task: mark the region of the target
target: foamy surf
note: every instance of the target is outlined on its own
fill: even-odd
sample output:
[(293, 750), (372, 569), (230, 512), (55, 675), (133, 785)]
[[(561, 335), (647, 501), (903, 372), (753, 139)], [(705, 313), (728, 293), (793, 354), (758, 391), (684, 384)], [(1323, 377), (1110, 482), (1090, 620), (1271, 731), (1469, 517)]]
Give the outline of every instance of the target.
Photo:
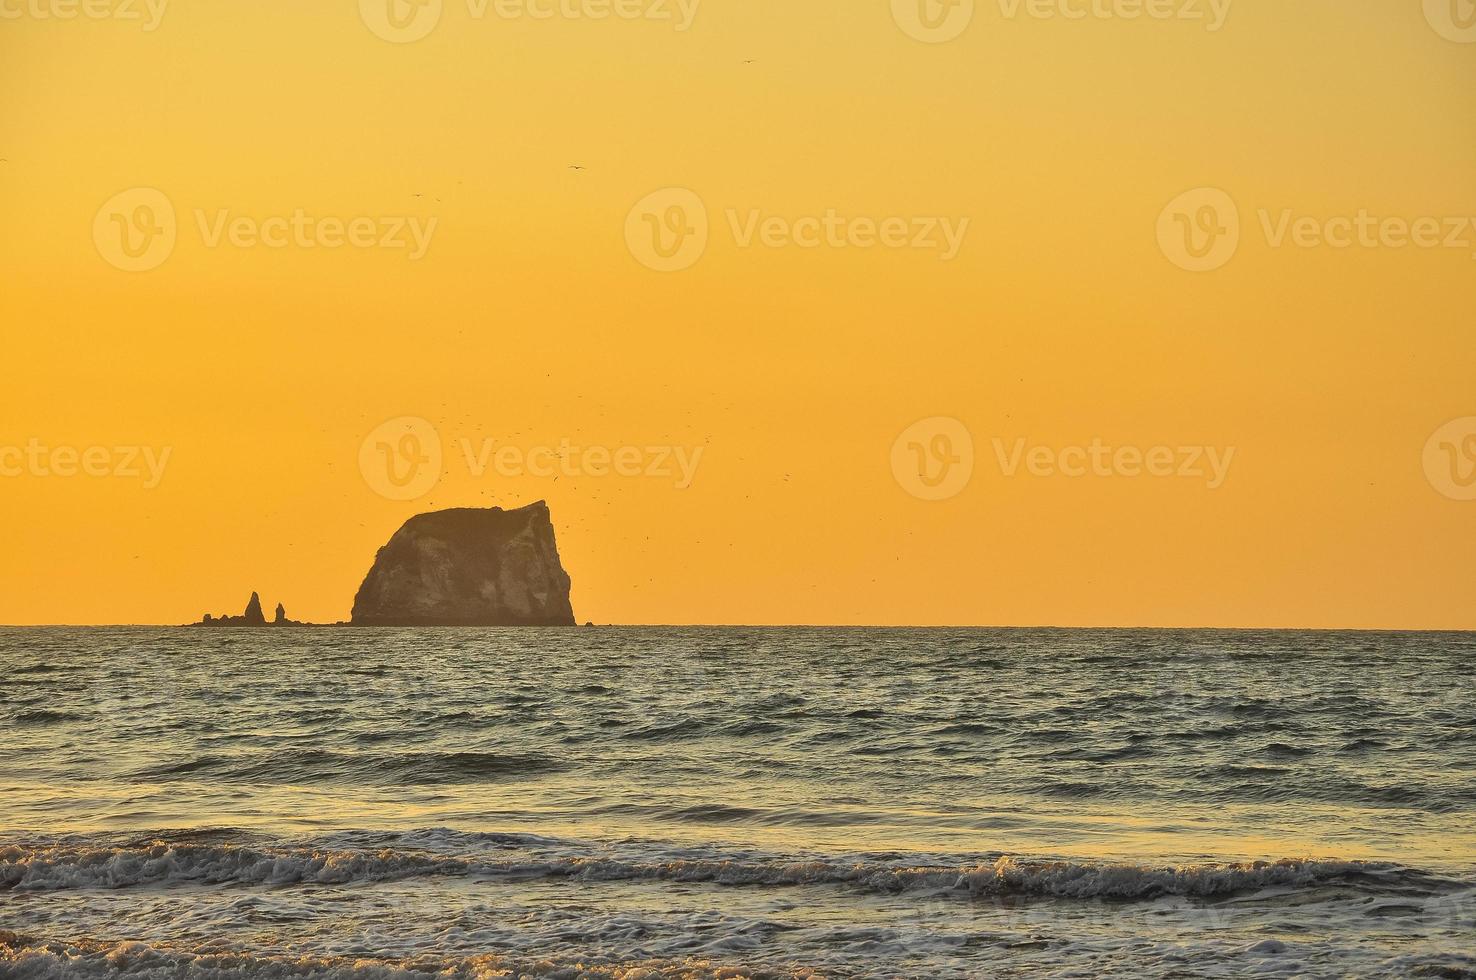
[[(996, 955), (971, 968), (961, 968), (920, 956), (893, 966), (869, 961), (891, 951), (885, 942), (869, 942), (869, 949), (831, 963), (737, 965), (703, 957), (617, 959), (562, 956), (531, 957), (497, 954), (456, 957), (425, 955), (402, 958), (269, 953), (223, 948), (217, 942), (198, 949), (136, 941), (58, 940), (0, 930), (0, 977), (30, 980), (295, 980), (302, 977), (317, 980), (886, 980), (901, 977), (927, 977), (931, 980), (975, 980), (980, 976), (1071, 978), (1203, 977), (1228, 979), (1248, 976), (1329, 978), (1353, 975), (1337, 971), (1348, 967), (1367, 980), (1473, 980), (1476, 976), (1476, 957), (1460, 953), (1370, 956), (1355, 950), (1331, 951), (1320, 944), (1267, 940), (1245, 947), (1207, 939), (1193, 945), (1134, 944), (1127, 950), (1089, 939), (1062, 943), (1034, 940), (1006, 944), (988, 938), (982, 945), (995, 948)], [(1334, 951), (1346, 966), (1333, 968), (1325, 960)], [(1129, 962), (1113, 962), (1126, 951)]]
[(543, 978), (547, 980), (819, 980), (824, 975), (807, 968), (783, 970), (735, 968), (692, 959), (676, 962), (646, 961), (606, 964), (550, 959), (524, 959), (490, 954), (466, 958), (423, 957), (406, 960), (331, 957), (254, 955), (237, 951), (186, 951), (138, 942), (101, 943), (94, 941), (60, 942), (27, 937), (0, 930), (0, 976), (24, 977), (28, 980), (64, 980), (77, 977), (126, 978), (133, 980), (284, 980), (309, 977), (324, 980), (496, 980), (503, 978)]
[(738, 887), (848, 886), (882, 892), (955, 892), (965, 896), (1017, 895), (1081, 899), (1149, 900), (1167, 896), (1215, 898), (1272, 888), (1295, 889), (1340, 884), (1351, 887), (1397, 888), (1404, 892), (1435, 894), (1462, 887), (1461, 881), (1387, 863), (1302, 859), (1168, 866), (1040, 859), (1003, 855), (975, 863), (953, 865), (850, 862), (818, 856), (662, 856), (646, 861), (629, 855), (639, 847), (615, 844), (602, 853), (598, 844), (583, 845), (581, 854), (535, 854), (527, 836), (515, 839), (519, 857), (450, 856), (391, 848), (349, 849), (284, 844), (272, 846), (155, 841), (126, 847), (77, 843), (0, 846), (0, 890), (33, 891), (189, 884), (302, 885), (392, 881), (431, 876), (521, 880), (541, 877), (603, 881), (660, 881), (704, 883)]

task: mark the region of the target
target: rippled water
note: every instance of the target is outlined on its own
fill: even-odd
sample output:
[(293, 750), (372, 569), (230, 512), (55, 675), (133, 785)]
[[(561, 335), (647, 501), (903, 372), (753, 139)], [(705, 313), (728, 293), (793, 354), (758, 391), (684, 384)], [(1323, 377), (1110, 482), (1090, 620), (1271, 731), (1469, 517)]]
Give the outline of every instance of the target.
[(587, 629), (579, 630), (55, 630), (0, 630), (0, 974), (190, 977), (729, 977), (1476, 976), (1476, 635), (998, 630)]

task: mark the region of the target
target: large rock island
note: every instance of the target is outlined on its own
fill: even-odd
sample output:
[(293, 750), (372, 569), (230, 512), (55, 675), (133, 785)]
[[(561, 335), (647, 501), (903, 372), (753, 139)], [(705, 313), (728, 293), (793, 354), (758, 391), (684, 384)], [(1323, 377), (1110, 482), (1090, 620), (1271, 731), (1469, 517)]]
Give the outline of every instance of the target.
[(356, 626), (575, 626), (570, 598), (571, 580), (561, 565), (547, 502), (541, 501), (519, 509), (456, 509), (419, 515), (406, 522), (379, 552), (354, 601), (351, 622)]

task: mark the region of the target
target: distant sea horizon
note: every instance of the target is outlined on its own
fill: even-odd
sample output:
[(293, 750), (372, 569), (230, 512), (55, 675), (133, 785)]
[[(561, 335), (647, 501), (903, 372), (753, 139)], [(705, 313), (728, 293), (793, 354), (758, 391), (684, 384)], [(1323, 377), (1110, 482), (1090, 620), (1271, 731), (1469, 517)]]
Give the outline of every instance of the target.
[[(1476, 627), (1258, 626), (1226, 626), (1182, 625), (1164, 626), (972, 624), (874, 624), (822, 623), (580, 623), (567, 626), (472, 626), (468, 625), (404, 626), (358, 625), (345, 620), (330, 622), (303, 622), (287, 626), (274, 625), (215, 627), (219, 629), (262, 629), (271, 630), (340, 627), (369, 630), (563, 630), (597, 628), (648, 629), (764, 629), (835, 630), (986, 630), (1060, 631), (1301, 633), (1404, 633), (1461, 634), (1476, 633)], [(165, 629), (198, 627), (201, 623), (138, 623), (0, 623), (0, 629)]]

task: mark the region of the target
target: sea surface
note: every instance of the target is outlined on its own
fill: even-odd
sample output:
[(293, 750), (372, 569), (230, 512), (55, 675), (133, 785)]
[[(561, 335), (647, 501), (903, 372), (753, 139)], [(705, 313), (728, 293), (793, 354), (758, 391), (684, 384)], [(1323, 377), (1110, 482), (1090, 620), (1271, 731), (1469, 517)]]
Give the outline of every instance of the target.
[(596, 628), (563, 630), (366, 630), (0, 629), (0, 976), (211, 978), (613, 978), (1476, 977), (1476, 634), (1155, 631)]

